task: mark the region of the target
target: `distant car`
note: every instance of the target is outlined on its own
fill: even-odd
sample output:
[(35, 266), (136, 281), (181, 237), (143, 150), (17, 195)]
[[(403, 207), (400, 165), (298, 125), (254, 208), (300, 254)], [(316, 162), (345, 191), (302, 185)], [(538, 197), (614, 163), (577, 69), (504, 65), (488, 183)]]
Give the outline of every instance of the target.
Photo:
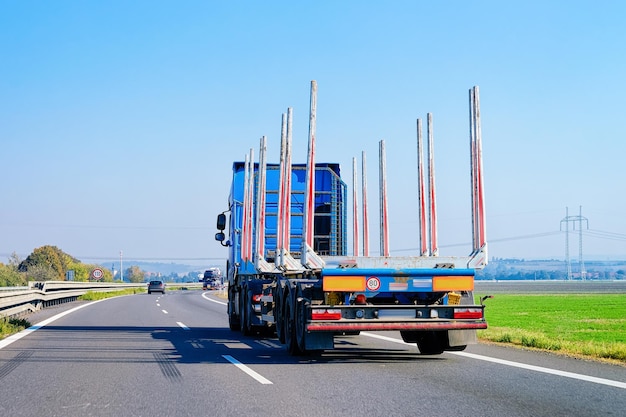
[(148, 294), (150, 294), (153, 292), (159, 292), (163, 294), (164, 294), (165, 289), (165, 285), (163, 281), (153, 280), (155, 281), (150, 281), (148, 285)]

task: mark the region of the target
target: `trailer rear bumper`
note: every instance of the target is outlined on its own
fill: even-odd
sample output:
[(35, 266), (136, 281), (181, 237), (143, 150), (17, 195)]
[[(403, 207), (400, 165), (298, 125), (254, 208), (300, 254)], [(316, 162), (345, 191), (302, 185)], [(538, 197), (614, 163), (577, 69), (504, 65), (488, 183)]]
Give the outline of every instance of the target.
[(437, 331), (456, 330), (486, 329), (488, 327), (485, 321), (460, 322), (438, 321), (393, 322), (356, 322), (352, 321), (348, 322), (336, 321), (338, 322), (309, 322), (307, 325), (307, 332), (325, 332), (370, 331), (428, 331), (439, 330)]

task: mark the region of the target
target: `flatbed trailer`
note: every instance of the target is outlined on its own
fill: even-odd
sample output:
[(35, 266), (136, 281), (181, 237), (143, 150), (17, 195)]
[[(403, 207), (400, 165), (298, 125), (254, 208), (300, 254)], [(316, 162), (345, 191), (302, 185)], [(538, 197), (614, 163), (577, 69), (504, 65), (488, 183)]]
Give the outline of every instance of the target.
[[(487, 255), (478, 92), (477, 86), (470, 90), (470, 129), (473, 247), (471, 254), (462, 258), (438, 255), (433, 152), (430, 113), (428, 119), (427, 164), (424, 157), (420, 120), (418, 120), (418, 152), (417, 171), (419, 195), (420, 256), (394, 257), (389, 255), (387, 216), (386, 177), (384, 141), (380, 141), (380, 256), (369, 256), (367, 228), (361, 237), (358, 232), (356, 191), (353, 196), (353, 255), (347, 255), (347, 185), (341, 178), (339, 165), (334, 163), (315, 163), (316, 85), (315, 80), (311, 84), (311, 99), (307, 164), (291, 164), (291, 108), (283, 115), (280, 164), (266, 163), (266, 137), (261, 138), (257, 164), (251, 148), (244, 162), (235, 162), (228, 210), (218, 215), (216, 239), (230, 250), (227, 263), (228, 297), (228, 315), (230, 328), (248, 335), (275, 333), (291, 355), (334, 349), (334, 337), (343, 334), (357, 334), (362, 331), (399, 331), (405, 342), (416, 343), (420, 354), (439, 354), (447, 350), (462, 350), (469, 344), (476, 343), (476, 330), (487, 328), (482, 300), (477, 304), (473, 295), (475, 271), (487, 265)], [(367, 227), (366, 178), (363, 172), (363, 224)], [(356, 190), (356, 170), (353, 162), (353, 186)], [(359, 253), (358, 242), (363, 238), (363, 254)]]

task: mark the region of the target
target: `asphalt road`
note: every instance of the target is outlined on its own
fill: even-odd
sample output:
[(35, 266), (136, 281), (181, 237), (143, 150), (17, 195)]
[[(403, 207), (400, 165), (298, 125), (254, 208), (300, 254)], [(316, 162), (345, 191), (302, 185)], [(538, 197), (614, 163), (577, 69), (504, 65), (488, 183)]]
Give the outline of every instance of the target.
[(228, 330), (224, 302), (200, 291), (172, 291), (165, 294), (142, 294), (68, 306), (32, 317), (43, 320), (49, 316), (53, 321), (15, 337), (15, 341), (0, 341), (0, 415), (9, 416), (273, 416), (626, 416), (626, 367), (576, 360), (553, 355), (486, 345), (472, 346), (465, 351), (430, 357), (416, 355), (417, 347), (401, 343), (398, 332), (366, 333), (359, 336), (336, 338), (336, 349), (319, 355), (299, 358), (290, 357), (274, 338), (256, 339)]

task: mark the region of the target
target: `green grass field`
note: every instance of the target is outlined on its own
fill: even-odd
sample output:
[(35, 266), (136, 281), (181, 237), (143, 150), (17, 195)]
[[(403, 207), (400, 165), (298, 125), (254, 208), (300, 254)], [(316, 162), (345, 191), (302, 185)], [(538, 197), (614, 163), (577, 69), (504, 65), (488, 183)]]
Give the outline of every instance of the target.
[(479, 339), (488, 341), (548, 350), (569, 355), (616, 361), (626, 365), (626, 294), (573, 294), (571, 295), (497, 295), (492, 299), (486, 301), (486, 318), (489, 325), (488, 329), (479, 331)]

